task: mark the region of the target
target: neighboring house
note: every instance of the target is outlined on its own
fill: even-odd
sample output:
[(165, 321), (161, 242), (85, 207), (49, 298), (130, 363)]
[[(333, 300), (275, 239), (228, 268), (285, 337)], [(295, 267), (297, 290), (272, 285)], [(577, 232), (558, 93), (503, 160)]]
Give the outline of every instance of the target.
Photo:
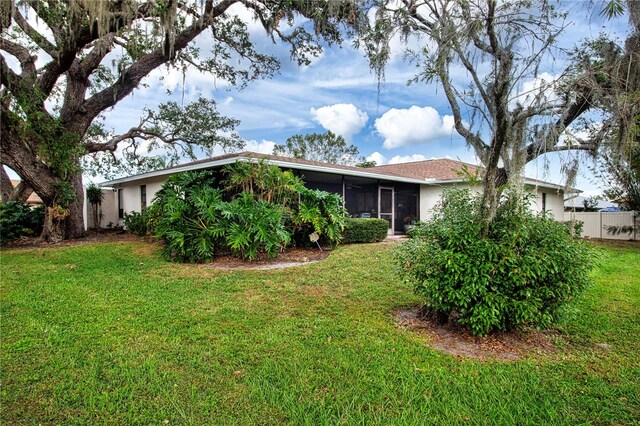
[[(240, 161), (258, 161), (262, 159), (267, 163), (292, 171), (303, 179), (308, 187), (337, 193), (343, 196), (345, 207), (353, 217), (373, 217), (385, 219), (390, 223), (390, 233), (404, 233), (404, 224), (414, 219), (423, 220), (428, 218), (431, 210), (438, 201), (444, 188), (454, 186), (469, 187), (467, 181), (455, 172), (465, 167), (472, 173), (478, 170), (476, 166), (448, 159), (430, 160), (368, 168), (360, 168), (250, 152), (244, 152), (219, 156), (173, 167), (105, 182), (100, 186), (114, 190), (105, 193), (105, 197), (113, 196), (114, 212), (103, 211), (106, 216), (116, 218), (121, 221), (127, 212), (140, 211), (152, 202), (155, 193), (169, 176), (180, 172), (205, 169), (220, 172), (223, 166)], [(535, 195), (531, 205), (532, 211), (549, 211), (558, 221), (563, 219), (564, 186), (526, 178), (524, 183)]]
[[(579, 196), (573, 196), (565, 199), (564, 203), (564, 207), (565, 211), (571, 211), (580, 212), (585, 211), (584, 201), (591, 199), (589, 197)], [(603, 200), (598, 200), (596, 205), (593, 207), (594, 211), (619, 211), (618, 207), (613, 201)]]
[[(31, 192), (31, 193), (28, 198), (27, 197), (26, 203), (32, 206), (35, 206), (43, 204), (42, 200), (35, 192)], [(21, 181), (22, 180), (16, 180), (12, 179), (11, 182), (14, 189), (16, 188)]]

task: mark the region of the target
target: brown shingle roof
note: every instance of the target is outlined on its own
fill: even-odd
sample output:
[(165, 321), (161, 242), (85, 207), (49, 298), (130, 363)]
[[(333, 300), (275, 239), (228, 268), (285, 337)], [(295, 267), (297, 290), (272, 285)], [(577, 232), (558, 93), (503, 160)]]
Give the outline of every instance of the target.
[(443, 180), (460, 179), (464, 177), (456, 173), (462, 169), (465, 165), (470, 173), (474, 174), (479, 170), (478, 166), (449, 159), (432, 159), (423, 161), (377, 166), (371, 170), (380, 173), (392, 173), (396, 175), (401, 176), (423, 179), (430, 179)]

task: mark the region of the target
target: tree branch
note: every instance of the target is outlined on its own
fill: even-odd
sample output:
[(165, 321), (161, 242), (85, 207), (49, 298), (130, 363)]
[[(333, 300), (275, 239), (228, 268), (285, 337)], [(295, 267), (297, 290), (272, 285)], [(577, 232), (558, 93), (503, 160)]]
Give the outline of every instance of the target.
[(24, 33), (44, 51), (50, 56), (56, 60), (58, 53), (57, 48), (42, 35), (29, 24), (18, 9), (16, 9), (14, 19), (17, 24)]
[[(76, 114), (73, 120), (80, 122), (86, 126), (99, 114), (104, 110), (114, 105), (133, 91), (144, 77), (157, 67), (171, 60), (171, 56), (163, 49), (159, 49), (140, 58), (123, 72), (117, 82), (92, 96), (83, 103), (82, 111)], [(174, 52), (184, 49), (189, 43), (213, 23), (214, 19), (239, 0), (224, 0), (214, 6), (211, 0), (206, 0), (205, 13), (202, 19), (195, 22), (175, 37)]]
[(0, 49), (14, 56), (20, 63), (22, 72), (20, 73), (24, 77), (35, 77), (36, 74), (35, 59), (31, 54), (28, 49), (20, 45), (0, 37)]

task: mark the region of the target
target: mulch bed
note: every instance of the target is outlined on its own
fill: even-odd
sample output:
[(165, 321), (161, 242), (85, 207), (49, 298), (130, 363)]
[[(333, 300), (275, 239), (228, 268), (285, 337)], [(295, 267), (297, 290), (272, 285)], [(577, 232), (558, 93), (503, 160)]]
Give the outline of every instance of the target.
[(543, 331), (531, 330), (506, 333), (493, 333), (483, 337), (474, 336), (458, 325), (448, 323), (443, 325), (432, 319), (422, 317), (420, 307), (414, 307), (396, 310), (394, 314), (399, 327), (407, 329), (425, 338), (429, 345), (435, 349), (461, 359), (469, 358), (484, 360), (515, 361), (527, 356), (556, 353), (558, 349), (554, 342), (562, 338), (552, 331)]
[(224, 256), (216, 258), (214, 262), (203, 266), (209, 269), (234, 270), (262, 270), (277, 269), (317, 262), (326, 258), (330, 252), (324, 248), (322, 252), (317, 248), (294, 248), (287, 248), (284, 252), (278, 254), (277, 258), (271, 259), (265, 258), (252, 261), (246, 261), (230, 256)]

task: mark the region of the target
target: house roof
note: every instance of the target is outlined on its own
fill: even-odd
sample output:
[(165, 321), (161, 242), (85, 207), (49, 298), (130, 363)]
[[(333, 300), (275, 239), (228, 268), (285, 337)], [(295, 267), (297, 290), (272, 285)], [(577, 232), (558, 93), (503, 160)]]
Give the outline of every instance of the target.
[[(227, 154), (174, 166), (159, 170), (131, 176), (102, 183), (101, 186), (115, 186), (138, 180), (164, 176), (186, 171), (207, 169), (233, 163), (237, 161), (256, 161), (263, 159), (269, 163), (285, 168), (345, 175), (418, 184), (447, 184), (464, 182), (465, 178), (456, 173), (465, 165), (471, 173), (475, 173), (480, 167), (475, 165), (449, 159), (436, 159), (398, 164), (377, 166), (369, 168), (362, 168), (323, 162), (246, 151), (238, 153)], [(524, 182), (530, 185), (550, 188), (558, 190), (565, 190), (564, 186), (559, 185), (534, 179), (526, 178)]]
[(480, 168), (478, 166), (454, 160), (444, 158), (442, 159), (432, 159), (428, 160), (404, 163), (384, 165), (374, 167), (374, 169), (383, 172), (395, 174), (401, 176), (411, 176), (423, 179), (434, 180), (448, 180), (465, 178), (458, 173), (465, 165), (471, 174), (475, 174)]
[(404, 176), (389, 172), (379, 172), (374, 168), (362, 168), (281, 156), (271, 155), (246, 151), (238, 153), (222, 155), (179, 165), (159, 170), (104, 182), (99, 186), (116, 186), (133, 181), (169, 175), (185, 171), (206, 169), (221, 166), (239, 161), (257, 161), (263, 159), (271, 164), (286, 168), (352, 176), (419, 184), (425, 183), (424, 179)]

